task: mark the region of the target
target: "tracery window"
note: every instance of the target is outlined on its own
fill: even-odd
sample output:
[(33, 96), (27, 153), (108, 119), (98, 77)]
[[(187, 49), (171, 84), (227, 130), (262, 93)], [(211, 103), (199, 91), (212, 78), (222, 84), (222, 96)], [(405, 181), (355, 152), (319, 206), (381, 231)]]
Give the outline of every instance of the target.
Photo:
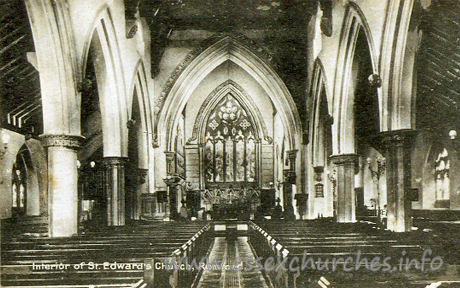
[(13, 166), (12, 174), (12, 204), (13, 212), (18, 215), (21, 215), (25, 213), (25, 206), (27, 186), (27, 177), (26, 168), (21, 158), (21, 161), (17, 161)]
[(435, 161), (435, 170), (436, 192), (436, 200), (449, 200), (450, 182), (449, 175), (450, 165), (448, 151), (444, 148), (438, 155)]
[(256, 172), (256, 150), (257, 150), (254, 126), (247, 113), (236, 99), (229, 93), (219, 102), (210, 115), (206, 123), (205, 140), (205, 178), (207, 183), (227, 183), (231, 184), (246, 183), (254, 183), (257, 181)]

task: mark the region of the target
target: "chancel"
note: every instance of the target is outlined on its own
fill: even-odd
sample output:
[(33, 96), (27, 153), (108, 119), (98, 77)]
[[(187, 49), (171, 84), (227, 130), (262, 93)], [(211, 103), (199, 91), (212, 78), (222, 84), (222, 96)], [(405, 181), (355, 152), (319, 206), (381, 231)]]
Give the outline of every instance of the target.
[[(1, 287), (456, 287), (460, 287), (460, 156), (460, 103), (460, 2), (455, 0), (206, 0), (14, 0), (2, 2), (0, 45), (1, 109), (0, 147)], [(208, 259), (207, 265), (198, 265), (201, 259)]]

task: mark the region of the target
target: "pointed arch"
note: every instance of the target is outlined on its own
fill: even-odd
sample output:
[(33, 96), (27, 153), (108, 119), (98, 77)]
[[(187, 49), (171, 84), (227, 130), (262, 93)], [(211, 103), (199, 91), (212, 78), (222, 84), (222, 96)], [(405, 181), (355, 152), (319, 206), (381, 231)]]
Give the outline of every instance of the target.
[(143, 61), (139, 59), (135, 66), (134, 73), (131, 82), (129, 90), (129, 94), (128, 103), (131, 103), (128, 107), (128, 118), (131, 119), (133, 111), (132, 110), (133, 97), (137, 96), (141, 115), (142, 125), (143, 129), (146, 133), (151, 135), (152, 129), (151, 105), (149, 94), (149, 88), (148, 86), (145, 68)]
[(80, 107), (77, 86), (80, 68), (77, 56), (75, 52), (75, 46), (74, 35), (71, 26), (70, 14), (68, 1), (59, 1), (55, 2), (45, 1), (35, 1), (27, 0), (25, 3), (33, 36), (40, 79), (40, 88), (42, 99), (43, 121), (43, 130), (44, 134), (55, 134), (80, 135), (79, 114), (74, 111), (79, 111)]
[[(335, 121), (333, 137), (334, 137), (334, 154), (339, 154), (354, 153), (354, 139), (353, 121), (348, 118), (353, 115), (352, 110), (354, 99), (354, 95), (350, 95), (349, 86), (351, 79), (351, 72), (359, 35), (362, 30), (367, 41), (367, 45), (370, 56), (373, 74), (379, 74), (378, 67), (378, 61), (371, 30), (365, 17), (359, 6), (356, 3), (350, 2), (345, 13), (340, 38), (335, 75), (334, 91), (333, 98), (333, 113)], [(377, 91), (379, 107), (379, 119), (382, 121), (381, 89), (379, 87)]]
[(147, 167), (149, 164), (148, 158), (149, 160), (151, 157), (149, 148), (151, 143), (150, 138), (152, 134), (152, 127), (151, 106), (147, 81), (146, 73), (144, 64), (140, 58), (135, 67), (135, 73), (132, 80), (130, 88), (130, 92), (129, 103), (131, 103), (128, 109), (129, 119), (133, 119), (133, 105), (136, 100), (139, 110), (139, 115), (141, 123), (141, 128), (143, 132), (142, 138), (143, 148), (143, 152), (145, 156), (142, 166)]
[(385, 107), (382, 119), (382, 131), (388, 131), (415, 128), (416, 115), (416, 84), (417, 80), (415, 59), (419, 44), (419, 37), (414, 35), (414, 31), (418, 35), (418, 27), (420, 23), (420, 5), (415, 4), (419, 1), (411, 0), (392, 0), (388, 1), (380, 58), (380, 66), (382, 82), (382, 107)]
[[(320, 134), (323, 125), (332, 125), (332, 120), (329, 116), (331, 110), (329, 98), (327, 94), (327, 82), (325, 78), (324, 68), (319, 58), (317, 58), (314, 65), (313, 78), (312, 77), (313, 82), (311, 86), (311, 94), (313, 97), (313, 104), (311, 116), (310, 138), (310, 143), (312, 143), (312, 147), (311, 151), (312, 155), (311, 159), (313, 166), (324, 166), (324, 158), (321, 162), (317, 157), (319, 152), (318, 150), (322, 145), (322, 137)], [(328, 117), (325, 119), (320, 119), (325, 116)], [(332, 138), (327, 140), (332, 141)], [(325, 113), (328, 115), (323, 115)]]
[(258, 137), (264, 139), (268, 142), (272, 142), (272, 138), (269, 135), (266, 125), (260, 112), (253, 100), (244, 90), (240, 85), (231, 80), (227, 80), (214, 89), (206, 99), (202, 106), (201, 106), (196, 118), (191, 137), (187, 141), (188, 144), (198, 141), (198, 143), (203, 143), (204, 137), (204, 129), (205, 123), (208, 118), (210, 113), (214, 110), (215, 107), (227, 94), (231, 93), (234, 98), (239, 102), (248, 114), (252, 122), (256, 125), (256, 129), (258, 133)]
[(316, 107), (317, 99), (316, 95), (320, 92), (319, 90), (321, 89), (321, 85), (324, 85), (326, 96), (327, 99), (329, 104), (328, 109), (329, 111), (333, 111), (332, 103), (331, 98), (329, 94), (329, 84), (326, 73), (325, 74), (325, 69), (320, 58), (318, 57), (317, 57), (314, 63), (313, 68), (313, 72), (312, 83), (310, 91), (310, 96), (311, 94), (314, 98), (314, 102), (313, 107)]
[[(123, 66), (116, 32), (110, 10), (107, 6), (103, 6), (92, 27), (88, 34), (88, 40), (84, 46), (82, 58), (82, 67), (86, 68), (87, 59), (91, 47), (95, 48), (93, 52), (95, 57), (100, 60), (96, 68), (96, 77), (98, 84), (98, 90), (101, 108), (104, 152), (104, 156), (127, 156), (127, 129), (126, 125), (129, 113), (128, 109), (126, 93), (126, 87), (123, 75)], [(86, 69), (82, 69), (83, 76), (85, 73)]]
[[(41, 203), (43, 200), (39, 197), (43, 196), (42, 192), (45, 192), (39, 187), (42, 185), (40, 177), (40, 168), (43, 167), (43, 163), (37, 163), (37, 159), (41, 162), (47, 161), (41, 151), (37, 151), (36, 147), (29, 142), (31, 141), (26, 141), (17, 152), (14, 163), (11, 169), (12, 173), (11, 188), (13, 213), (20, 213), (16, 216), (38, 216), (42, 211), (46, 211)], [(35, 149), (29, 149), (29, 146), (31, 146)]]
[(167, 150), (171, 147), (172, 134), (176, 123), (177, 117), (183, 109), (192, 93), (202, 80), (217, 67), (224, 62), (229, 60), (239, 66), (251, 75), (267, 93), (274, 105), (279, 111), (282, 118), (283, 127), (287, 133), (290, 149), (300, 146), (301, 140), (301, 135), (300, 118), (294, 102), (287, 88), (281, 79), (272, 68), (247, 47), (229, 36), (223, 38), (206, 49), (191, 61), (178, 77), (171, 89), (168, 95), (164, 95), (165, 99), (163, 104), (157, 114), (158, 121), (155, 121), (154, 133), (157, 134), (161, 145)]

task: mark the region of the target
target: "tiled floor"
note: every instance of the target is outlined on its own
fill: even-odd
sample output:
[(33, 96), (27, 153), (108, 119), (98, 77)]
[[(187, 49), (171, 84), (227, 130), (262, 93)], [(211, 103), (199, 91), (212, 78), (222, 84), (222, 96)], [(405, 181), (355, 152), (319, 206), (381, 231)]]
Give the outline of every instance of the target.
[[(214, 241), (214, 245), (209, 256), (210, 263), (217, 263), (220, 265), (224, 265), (222, 269), (219, 267), (215, 267), (204, 270), (198, 285), (199, 288), (212, 288), (216, 287), (231, 288), (241, 288), (245, 287), (250, 288), (268, 288), (264, 278), (260, 271), (244, 271), (245, 266), (240, 266), (243, 264), (234, 262), (238, 258), (244, 260), (255, 257), (249, 245), (247, 237), (238, 237), (235, 239), (230, 240), (223, 237), (216, 237)], [(235, 263), (237, 267), (232, 267)]]

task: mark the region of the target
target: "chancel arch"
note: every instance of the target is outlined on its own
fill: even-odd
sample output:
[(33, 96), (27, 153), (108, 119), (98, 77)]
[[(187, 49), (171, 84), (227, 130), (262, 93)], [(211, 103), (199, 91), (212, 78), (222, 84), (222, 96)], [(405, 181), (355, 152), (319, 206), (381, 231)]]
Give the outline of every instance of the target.
[[(190, 191), (205, 197), (207, 189), (234, 189), (231, 193), (234, 197), (250, 186), (255, 200), (268, 199), (261, 205), (267, 209), (275, 205), (275, 190), (280, 193), (281, 183), (287, 188), (283, 190), (283, 205), (294, 215), (293, 208), (295, 189), (288, 189), (296, 183), (295, 167), (300, 167), (300, 161), (295, 162), (295, 153), (299, 144), (299, 122), (289, 120), (298, 117), (297, 111), (291, 109), (289, 92), (276, 74), (246, 47), (230, 37), (225, 37), (196, 57), (207, 57), (196, 64), (196, 59), (191, 61), (192, 71), (188, 65), (172, 87), (159, 116), (158, 131), (167, 132), (159, 138), (160, 148), (165, 146), (165, 154), (157, 155), (166, 159), (166, 173), (156, 180), (166, 183), (169, 195), (171, 215), (177, 211), (184, 195), (183, 191), (186, 187), (186, 195), (191, 196)], [(276, 116), (277, 133), (281, 132), (284, 144), (283, 157), (286, 161), (278, 169), (278, 183), (275, 189), (274, 168), (274, 147), (273, 140)], [(185, 153), (177, 150), (178, 127), (184, 120), (185, 126)], [(236, 114), (234, 121), (224, 118), (225, 111)], [(185, 156), (185, 165), (180, 164)], [(181, 172), (185, 169), (185, 177)]]
[(175, 125), (175, 119), (183, 109), (192, 93), (199, 84), (207, 75), (224, 62), (228, 60), (239, 66), (252, 76), (267, 93), (271, 100), (280, 112), (283, 125), (287, 133), (290, 149), (295, 149), (296, 145), (300, 145), (301, 134), (300, 119), (293, 100), (286, 86), (277, 74), (263, 61), (258, 57), (248, 48), (231, 37), (226, 36), (205, 50), (192, 61), (182, 72), (174, 84), (161, 107), (155, 129), (161, 146), (169, 150), (172, 144), (172, 132)]
[[(268, 120), (277, 114), (283, 131), (283, 136), (286, 142), (285, 149), (290, 152), (289, 161), (289, 169), (283, 167), (283, 184), (292, 187), (300, 177), (301, 161), (295, 161), (295, 152), (300, 149), (301, 137), (301, 125), (298, 111), (286, 86), (273, 69), (246, 46), (230, 36), (225, 36), (206, 49), (193, 59), (182, 71), (170, 89), (168, 95), (160, 96), (164, 103), (156, 102), (157, 121), (154, 130), (158, 138), (161, 151), (166, 151), (155, 156), (165, 160), (166, 170), (166, 175), (156, 175), (157, 185), (172, 175), (170, 167), (176, 167), (177, 160), (174, 153), (175, 129), (183, 114), (184, 109), (189, 110), (193, 107), (202, 107), (203, 96), (192, 96), (215, 83), (226, 83), (222, 89), (213, 89), (204, 95), (210, 95), (212, 90), (216, 90), (213, 100), (209, 100), (215, 105), (229, 92), (233, 91), (234, 98), (244, 110), (248, 112), (248, 118), (257, 129), (259, 145), (255, 150), (256, 163), (266, 161), (262, 168), (258, 168), (257, 187), (274, 193), (273, 156), (272, 132), (273, 120)], [(201, 117), (196, 114), (185, 113), (185, 120), (186, 126), (196, 122), (194, 133), (186, 134), (186, 139), (191, 140), (186, 146), (186, 184), (180, 184), (182, 188), (187, 184), (196, 191), (206, 188), (206, 182), (203, 176), (204, 166), (204, 148), (199, 141), (203, 140), (206, 136), (204, 129), (197, 129), (205, 127), (206, 114), (212, 110), (210, 106), (205, 106)], [(295, 189), (286, 189), (286, 194), (288, 206), (291, 212)], [(239, 77), (246, 77), (237, 81), (231, 77), (228, 69), (237, 69)], [(245, 91), (248, 80), (258, 92)], [(190, 103), (191, 99), (202, 99), (197, 102)], [(273, 205), (276, 197), (265, 197), (270, 198)], [(220, 78), (210, 79), (210, 74)], [(289, 181), (284, 181), (289, 176)], [(296, 176), (295, 170), (299, 171)]]

